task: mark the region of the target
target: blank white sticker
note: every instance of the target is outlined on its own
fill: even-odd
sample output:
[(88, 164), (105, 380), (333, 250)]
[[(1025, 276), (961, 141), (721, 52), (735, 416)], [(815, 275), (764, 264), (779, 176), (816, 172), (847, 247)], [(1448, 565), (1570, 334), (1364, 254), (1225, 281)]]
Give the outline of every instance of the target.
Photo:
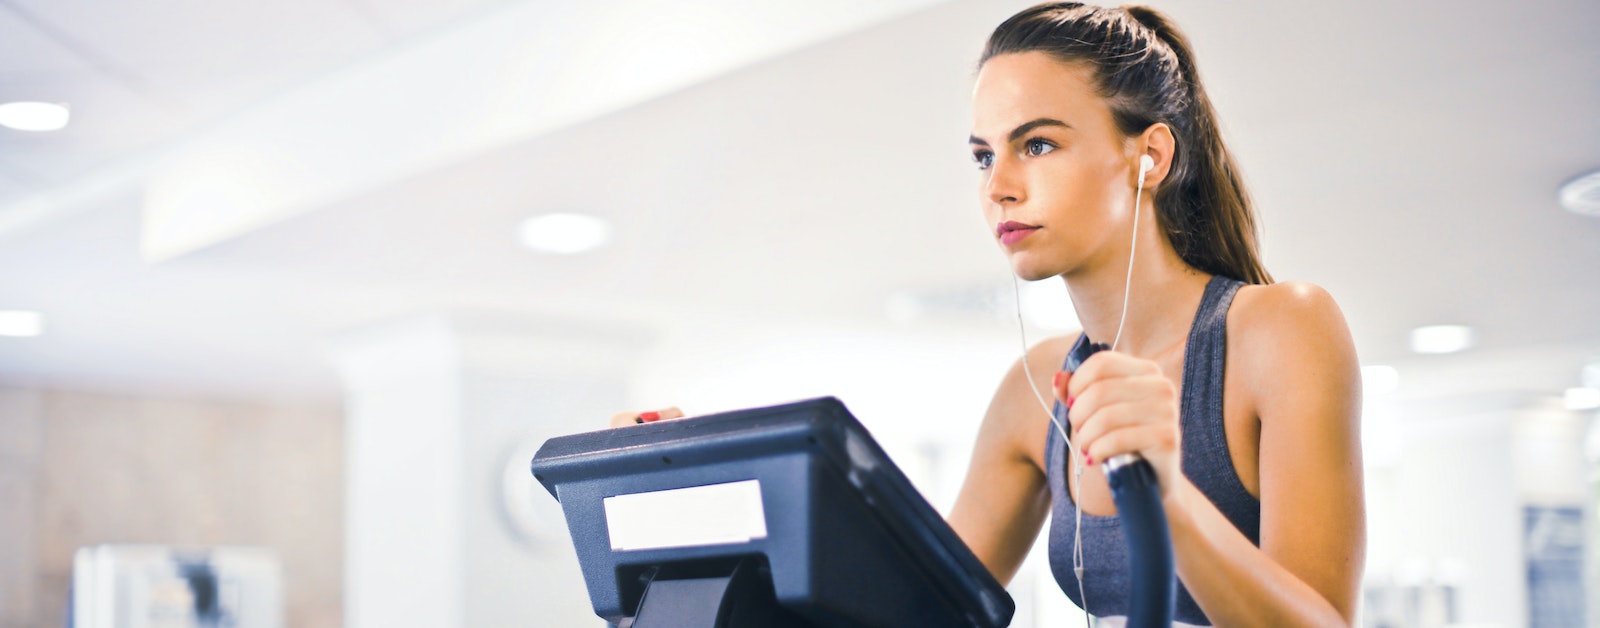
[(742, 543), (767, 537), (767, 532), (758, 479), (736, 482), (607, 497), (603, 500), (611, 546), (614, 551), (624, 551)]

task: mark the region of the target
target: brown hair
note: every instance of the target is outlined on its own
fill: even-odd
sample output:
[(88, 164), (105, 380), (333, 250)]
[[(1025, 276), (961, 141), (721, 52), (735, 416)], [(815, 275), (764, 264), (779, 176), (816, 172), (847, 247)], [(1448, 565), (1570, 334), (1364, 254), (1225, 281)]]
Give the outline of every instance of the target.
[(1273, 282), (1260, 260), (1255, 214), (1233, 159), (1221, 139), (1214, 109), (1202, 86), (1187, 39), (1166, 16), (1148, 7), (1102, 8), (1075, 2), (1051, 2), (1029, 8), (1007, 19), (991, 35), (978, 65), (997, 55), (1035, 51), (1043, 52), (1062, 62), (1090, 64), (1099, 94), (1107, 101), (1121, 133), (1135, 136), (1157, 122), (1170, 126), (1177, 145), (1170, 172), (1154, 194), (1158, 222), (1181, 259), (1199, 270), (1258, 284)]

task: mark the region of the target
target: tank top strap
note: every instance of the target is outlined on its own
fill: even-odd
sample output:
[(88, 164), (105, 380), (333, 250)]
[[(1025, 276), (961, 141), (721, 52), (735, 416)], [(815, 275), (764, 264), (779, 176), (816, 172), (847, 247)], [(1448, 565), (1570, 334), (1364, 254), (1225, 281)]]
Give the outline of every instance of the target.
[(1209, 280), (1194, 320), (1185, 351), (1180, 413), (1182, 420), (1182, 463), (1184, 474), (1253, 542), (1259, 545), (1259, 501), (1248, 493), (1234, 469), (1226, 435), (1224, 417), (1224, 379), (1226, 367), (1227, 315), (1232, 301), (1243, 282), (1218, 275)]

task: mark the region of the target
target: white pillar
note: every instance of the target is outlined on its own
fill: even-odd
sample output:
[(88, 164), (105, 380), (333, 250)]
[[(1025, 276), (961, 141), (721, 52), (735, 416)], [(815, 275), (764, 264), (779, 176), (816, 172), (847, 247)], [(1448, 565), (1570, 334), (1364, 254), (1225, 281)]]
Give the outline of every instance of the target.
[(604, 626), (592, 611), (570, 541), (554, 500), (541, 490), (529, 496), (547, 533), (533, 539), (518, 533), (507, 517), (503, 480), (509, 459), (521, 444), (558, 435), (603, 429), (610, 414), (623, 409), (627, 370), (646, 343), (642, 337), (566, 322), (538, 322), (432, 317), (366, 330), (340, 339), (336, 351), (347, 394), (346, 627), (355, 628), (423, 626), (431, 628), (515, 625)]
[(452, 330), (445, 320), (426, 319), (361, 332), (340, 342), (336, 353), (346, 393), (345, 625), (351, 628), (390, 626), (462, 627), (464, 584), (462, 578), (461, 515), (463, 496), (461, 440), (465, 422), (461, 412), (459, 355)]

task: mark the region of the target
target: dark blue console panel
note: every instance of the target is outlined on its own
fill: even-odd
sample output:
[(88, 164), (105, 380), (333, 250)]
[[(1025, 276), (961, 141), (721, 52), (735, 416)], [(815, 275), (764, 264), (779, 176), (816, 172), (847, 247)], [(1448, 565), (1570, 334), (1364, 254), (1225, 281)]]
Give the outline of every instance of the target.
[[(1013, 600), (837, 399), (828, 398), (554, 438), (545, 443), (530, 465), (537, 480), (561, 502), (596, 614), (620, 626), (649, 624), (635, 617), (654, 582), (675, 581), (673, 586), (660, 586), (648, 606), (661, 607), (664, 593), (707, 589), (698, 583), (724, 583), (733, 571), (758, 574), (766, 593), (797, 626), (1006, 626), (1015, 610)], [(759, 512), (754, 524), (764, 532), (666, 547), (657, 541), (625, 541), (623, 536), (639, 532), (640, 521), (623, 521), (625, 509), (652, 499), (655, 508), (697, 508), (688, 495), (740, 489), (746, 497), (733, 500)], [(664, 522), (698, 514), (657, 510)], [(632, 508), (628, 518), (651, 512)]]

